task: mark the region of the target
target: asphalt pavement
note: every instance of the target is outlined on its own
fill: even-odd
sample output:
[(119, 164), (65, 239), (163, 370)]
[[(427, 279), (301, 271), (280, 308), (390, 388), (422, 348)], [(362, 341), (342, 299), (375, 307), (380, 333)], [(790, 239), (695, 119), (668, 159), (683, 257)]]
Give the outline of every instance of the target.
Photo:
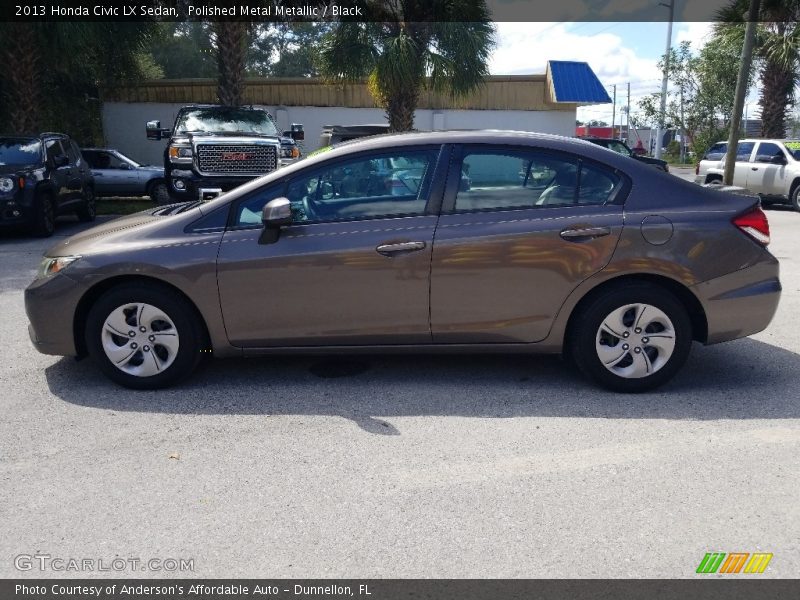
[[(31, 281), (43, 250), (57, 241), (0, 236), (0, 523), (0, 577), (130, 576), (145, 577), (547, 577), (693, 577), (706, 552), (773, 552), (765, 577), (796, 577), (800, 570), (800, 329), (796, 323), (800, 308), (800, 214), (777, 208), (768, 211), (773, 233), (772, 251), (781, 259), (784, 296), (770, 328), (751, 338), (711, 347), (695, 345), (686, 368), (672, 383), (654, 393), (632, 396), (599, 391), (555, 357), (480, 356), (230, 359), (210, 362), (186, 384), (163, 392), (135, 392), (114, 386), (89, 362), (37, 354), (28, 340), (21, 290)], [(53, 559), (95, 560), (90, 571), (57, 571)], [(164, 570), (168, 559), (191, 561), (192, 571)], [(56, 235), (70, 235), (85, 226), (64, 220)], [(108, 567), (116, 557), (126, 562), (124, 568), (101, 572), (97, 561)]]

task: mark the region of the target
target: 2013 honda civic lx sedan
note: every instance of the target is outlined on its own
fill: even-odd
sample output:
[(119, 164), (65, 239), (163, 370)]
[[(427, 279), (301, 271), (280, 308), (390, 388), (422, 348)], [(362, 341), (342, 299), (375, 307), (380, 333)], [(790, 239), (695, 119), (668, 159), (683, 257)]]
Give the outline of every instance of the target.
[[(763, 331), (775, 313), (781, 292), (778, 262), (767, 250), (769, 226), (757, 198), (702, 188), (588, 142), (540, 134), (492, 131), (393, 134), (347, 143), (246, 184), (211, 201), (170, 205), (121, 218), (77, 234), (49, 250), (25, 297), (32, 341), (43, 354), (91, 356), (108, 378), (131, 388), (162, 388), (190, 374), (204, 355), (233, 356), (287, 353), (338, 353), (406, 351), (564, 353), (592, 380), (612, 390), (635, 393), (669, 381), (687, 359), (693, 339), (709, 345)], [(387, 164), (413, 165), (420, 182), (399, 196)], [(465, 172), (471, 185), (460, 185)]]

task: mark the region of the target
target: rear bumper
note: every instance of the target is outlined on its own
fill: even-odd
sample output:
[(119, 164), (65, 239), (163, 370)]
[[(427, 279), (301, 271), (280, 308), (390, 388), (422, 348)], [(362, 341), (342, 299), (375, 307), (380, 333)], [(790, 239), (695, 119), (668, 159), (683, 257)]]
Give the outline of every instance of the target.
[(735, 272), (696, 285), (691, 288), (703, 305), (707, 318), (708, 327), (706, 344), (713, 344), (748, 336), (764, 330), (770, 323), (777, 309), (782, 289), (779, 278), (779, 263), (772, 255), (764, 250), (764, 258), (755, 264)]

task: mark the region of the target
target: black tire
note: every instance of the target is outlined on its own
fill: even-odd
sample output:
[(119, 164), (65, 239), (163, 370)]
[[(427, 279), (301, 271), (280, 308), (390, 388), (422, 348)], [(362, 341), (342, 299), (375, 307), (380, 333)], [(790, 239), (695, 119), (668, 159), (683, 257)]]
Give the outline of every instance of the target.
[[(202, 350), (206, 347), (204, 329), (194, 308), (179, 294), (165, 286), (154, 283), (137, 284), (127, 283), (113, 288), (101, 296), (94, 304), (88, 313), (85, 331), (86, 346), (90, 356), (108, 378), (122, 386), (134, 389), (159, 389), (173, 385), (191, 374), (201, 360)], [(178, 335), (179, 346), (173, 362), (164, 370), (153, 376), (141, 377), (123, 371), (112, 363), (103, 348), (103, 327), (106, 320), (115, 310), (125, 304), (145, 303), (158, 308), (173, 322)], [(132, 321), (128, 324), (134, 331), (139, 324)], [(140, 351), (141, 360), (148, 356)], [(156, 352), (155, 343), (151, 351)]]
[(84, 192), (84, 204), (75, 211), (80, 222), (93, 222), (96, 218), (96, 200), (93, 188), (87, 187)]
[(800, 212), (800, 182), (796, 182), (790, 195), (790, 201), (792, 208), (796, 211)]
[(52, 236), (55, 230), (55, 223), (56, 213), (53, 198), (51, 192), (44, 192), (37, 195), (35, 199), (34, 214), (34, 220), (32, 226), (32, 231), (35, 236), (40, 237), (48, 237)]
[(149, 185), (148, 194), (153, 202), (158, 205), (170, 204), (171, 198), (167, 184), (164, 180), (155, 180)]
[[(605, 290), (583, 307), (571, 323), (568, 340), (568, 349), (580, 370), (587, 376), (602, 386), (613, 391), (627, 393), (638, 393), (653, 389), (667, 382), (681, 369), (689, 354), (692, 342), (692, 325), (685, 306), (668, 290), (660, 286), (641, 283), (632, 283)], [(673, 324), (675, 345), (672, 353), (664, 364), (653, 373), (639, 378), (627, 378), (614, 373), (604, 365), (598, 354), (598, 334), (602, 324), (612, 312), (627, 305), (638, 303), (646, 304), (661, 310)], [(632, 336), (630, 340), (632, 347), (637, 343)], [(628, 353), (632, 361), (633, 355)], [(650, 363), (649, 357), (645, 362)]]

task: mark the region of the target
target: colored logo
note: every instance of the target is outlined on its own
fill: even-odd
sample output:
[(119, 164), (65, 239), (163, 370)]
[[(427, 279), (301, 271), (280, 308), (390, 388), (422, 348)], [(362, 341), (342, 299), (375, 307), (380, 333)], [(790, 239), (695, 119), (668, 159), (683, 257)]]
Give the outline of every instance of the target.
[(249, 155), (243, 152), (223, 152), (221, 156), (222, 160), (235, 161), (243, 161), (248, 159)]
[(696, 570), (696, 573), (711, 574), (711, 573), (732, 574), (744, 573), (749, 574), (763, 573), (773, 557), (773, 553), (728, 553), (715, 552), (713, 553), (706, 553)]

